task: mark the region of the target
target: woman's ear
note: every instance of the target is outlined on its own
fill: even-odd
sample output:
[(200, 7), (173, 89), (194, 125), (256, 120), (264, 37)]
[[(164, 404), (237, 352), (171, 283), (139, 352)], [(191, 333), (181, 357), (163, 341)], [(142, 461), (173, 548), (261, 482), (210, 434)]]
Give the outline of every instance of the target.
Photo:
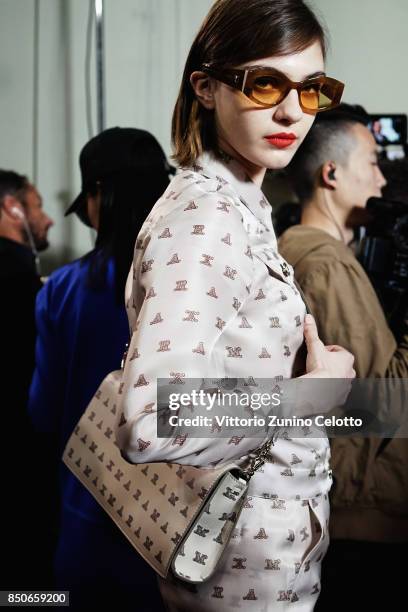
[(215, 107), (215, 102), (213, 92), (214, 85), (212, 79), (208, 75), (201, 71), (194, 71), (190, 77), (190, 82), (193, 89), (198, 100), (202, 105), (202, 106), (208, 110), (213, 110)]
[(332, 190), (336, 189), (337, 185), (336, 170), (336, 166), (334, 162), (330, 161), (325, 163), (322, 167), (321, 172), (321, 181), (323, 186)]

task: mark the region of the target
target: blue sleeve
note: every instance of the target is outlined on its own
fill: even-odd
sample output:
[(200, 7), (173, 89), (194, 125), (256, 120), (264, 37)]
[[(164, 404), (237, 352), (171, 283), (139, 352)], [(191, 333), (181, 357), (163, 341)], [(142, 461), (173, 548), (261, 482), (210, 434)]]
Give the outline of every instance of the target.
[(28, 411), (35, 429), (41, 432), (57, 432), (59, 428), (59, 422), (64, 395), (64, 370), (61, 353), (62, 347), (59, 341), (57, 331), (52, 315), (52, 294), (53, 284), (51, 278), (38, 293), (36, 301), (36, 316), (37, 336), (35, 354), (35, 368), (29, 394)]

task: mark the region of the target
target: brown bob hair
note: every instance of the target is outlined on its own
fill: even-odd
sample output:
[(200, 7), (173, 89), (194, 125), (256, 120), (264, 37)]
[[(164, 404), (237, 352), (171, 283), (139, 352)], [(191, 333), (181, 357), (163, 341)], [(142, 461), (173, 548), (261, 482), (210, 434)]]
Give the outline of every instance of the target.
[(217, 154), (217, 139), (213, 111), (206, 110), (197, 100), (190, 82), (190, 75), (195, 71), (201, 69), (203, 63), (210, 63), (220, 67), (237, 67), (239, 64), (269, 56), (282, 56), (302, 51), (316, 41), (320, 42), (324, 58), (326, 54), (326, 35), (322, 25), (309, 7), (301, 0), (216, 0), (200, 29), (192, 45), (186, 63), (178, 96), (172, 118), (172, 140), (174, 151), (173, 157), (182, 168), (192, 166), (203, 150), (209, 150)]

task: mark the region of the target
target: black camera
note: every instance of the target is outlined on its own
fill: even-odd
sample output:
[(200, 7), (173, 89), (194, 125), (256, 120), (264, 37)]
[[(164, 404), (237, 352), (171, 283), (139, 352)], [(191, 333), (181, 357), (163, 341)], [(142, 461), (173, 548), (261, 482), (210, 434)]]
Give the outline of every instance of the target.
[(405, 299), (408, 295), (408, 205), (400, 202), (385, 200), (381, 198), (372, 197), (368, 200), (366, 208), (367, 218), (365, 233), (360, 241), (357, 254), (358, 259), (366, 271), (380, 298), (386, 314), (389, 314), (398, 299)]

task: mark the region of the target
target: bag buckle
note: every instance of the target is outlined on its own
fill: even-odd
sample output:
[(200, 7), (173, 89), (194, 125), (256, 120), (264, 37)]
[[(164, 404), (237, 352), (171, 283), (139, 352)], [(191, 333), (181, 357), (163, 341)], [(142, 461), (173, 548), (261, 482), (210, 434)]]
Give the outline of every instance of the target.
[(254, 458), (253, 457), (251, 466), (247, 470), (243, 471), (243, 476), (247, 483), (257, 470), (264, 465), (267, 460), (268, 455), (271, 447), (274, 443), (273, 439), (270, 439), (258, 450)]
[(122, 357), (120, 365), (120, 369), (123, 371), (125, 365), (128, 352), (129, 347), (129, 343), (126, 343), (125, 348), (125, 350)]

